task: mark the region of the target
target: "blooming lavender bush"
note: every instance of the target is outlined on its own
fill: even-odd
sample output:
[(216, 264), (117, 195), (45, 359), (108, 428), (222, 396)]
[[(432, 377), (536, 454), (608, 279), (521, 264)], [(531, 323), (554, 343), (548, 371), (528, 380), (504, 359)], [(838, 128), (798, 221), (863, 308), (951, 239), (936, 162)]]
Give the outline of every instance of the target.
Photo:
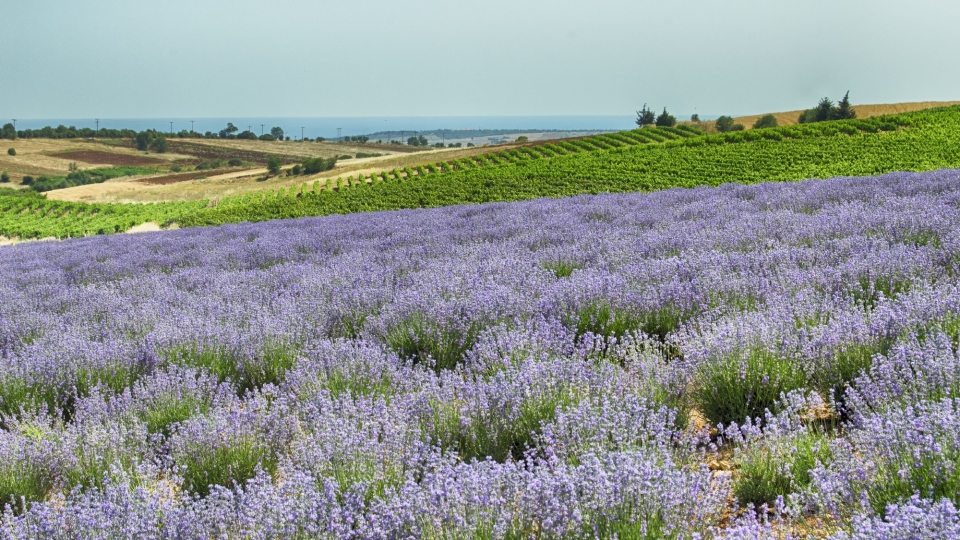
[[(846, 537), (955, 534), (960, 383), (960, 171), (937, 172), (575, 198), (295, 220), (0, 247), (0, 496), (7, 505), (0, 529), (3, 538), (602, 538), (785, 537), (792, 529)], [(773, 505), (776, 517), (756, 513), (750, 503)]]

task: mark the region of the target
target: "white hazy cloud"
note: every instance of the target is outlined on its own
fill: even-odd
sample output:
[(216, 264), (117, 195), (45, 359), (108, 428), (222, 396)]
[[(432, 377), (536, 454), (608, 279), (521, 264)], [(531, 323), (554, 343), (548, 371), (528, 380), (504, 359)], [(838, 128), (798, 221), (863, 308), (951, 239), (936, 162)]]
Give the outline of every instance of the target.
[(629, 114), (645, 103), (680, 113), (741, 114), (808, 107), (825, 94), (836, 100), (848, 89), (855, 103), (960, 99), (960, 76), (955, 57), (960, 47), (960, 1), (831, 0), (728, 0), (724, 1), (552, 0), (349, 0), (331, 1), (305, 0), (0, 0), (0, 117), (43, 118), (120, 117), (518, 115)]

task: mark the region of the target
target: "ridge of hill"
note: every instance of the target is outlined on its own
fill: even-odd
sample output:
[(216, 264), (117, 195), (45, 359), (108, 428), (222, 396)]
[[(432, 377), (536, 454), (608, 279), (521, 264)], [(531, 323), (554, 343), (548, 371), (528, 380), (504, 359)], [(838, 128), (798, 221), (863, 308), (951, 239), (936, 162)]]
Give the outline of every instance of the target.
[[(909, 102), (889, 104), (876, 104), (856, 105), (852, 107), (859, 119), (866, 119), (886, 115), (900, 114), (922, 110), (960, 104), (960, 101), (925, 101), (923, 102)], [(767, 114), (772, 114), (777, 120), (779, 126), (788, 126), (798, 124), (799, 117), (803, 110), (789, 111), (741, 116), (734, 118), (734, 122), (742, 124), (750, 130), (756, 121)]]

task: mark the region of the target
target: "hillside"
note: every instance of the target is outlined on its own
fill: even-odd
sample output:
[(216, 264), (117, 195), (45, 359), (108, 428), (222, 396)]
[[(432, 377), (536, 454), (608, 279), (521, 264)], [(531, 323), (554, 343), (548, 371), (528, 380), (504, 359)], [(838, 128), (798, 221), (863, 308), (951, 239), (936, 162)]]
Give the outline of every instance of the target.
[[(921, 171), (960, 166), (960, 107), (954, 106), (888, 116), (710, 135), (691, 128), (651, 128), (549, 143), (473, 149), (460, 154), (457, 149), (390, 157), (395, 160), (414, 159), (425, 165), (396, 166), (379, 172), (369, 164), (354, 164), (353, 175), (346, 168), (316, 175), (279, 175), (274, 181), (282, 184), (261, 183), (258, 191), (249, 190), (208, 202), (100, 205), (0, 196), (0, 235), (24, 238), (78, 236), (125, 230), (145, 222), (189, 226), (310, 216), (564, 196), (606, 192), (652, 191), (674, 187), (712, 186), (730, 182), (749, 183), (856, 175), (870, 175), (902, 170)], [(242, 166), (236, 173), (221, 173), (226, 182), (244, 182)], [(212, 178), (179, 183), (184, 186), (213, 184)], [(134, 183), (121, 177), (93, 187)]]
[[(878, 116), (898, 114), (940, 107), (950, 106), (960, 104), (960, 101), (948, 101), (944, 102), (928, 101), (926, 102), (909, 102), (889, 104), (856, 105), (852, 106), (859, 119), (864, 119)], [(797, 125), (802, 110), (775, 113), (771, 113), (776, 117), (779, 126)], [(753, 115), (736, 117), (733, 121), (744, 125), (747, 129), (751, 129), (755, 122), (767, 113)]]
[(431, 170), (399, 172), (345, 185), (291, 198), (289, 192), (252, 202), (243, 201), (205, 209), (179, 220), (182, 225), (199, 225), (369, 211), (566, 196), (589, 193), (643, 191), (739, 182), (744, 184), (836, 176), (869, 175), (902, 170), (919, 171), (960, 166), (960, 107), (950, 107), (866, 120), (839, 121), (715, 135), (678, 136), (665, 132), (675, 139), (643, 142), (626, 136), (640, 137), (653, 131), (643, 130), (583, 139), (576, 145), (526, 149), (528, 152), (498, 153), (471, 163), (440, 164)]

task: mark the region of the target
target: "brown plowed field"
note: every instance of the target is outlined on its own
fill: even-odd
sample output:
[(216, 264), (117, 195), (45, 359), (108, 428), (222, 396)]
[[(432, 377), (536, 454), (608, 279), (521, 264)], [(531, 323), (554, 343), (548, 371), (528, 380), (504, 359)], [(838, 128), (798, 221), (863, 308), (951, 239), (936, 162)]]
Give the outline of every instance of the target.
[(98, 151), (84, 150), (55, 154), (54, 153), (53, 157), (78, 161), (90, 164), (122, 165), (135, 166), (145, 166), (169, 163), (165, 160), (134, 155)]

